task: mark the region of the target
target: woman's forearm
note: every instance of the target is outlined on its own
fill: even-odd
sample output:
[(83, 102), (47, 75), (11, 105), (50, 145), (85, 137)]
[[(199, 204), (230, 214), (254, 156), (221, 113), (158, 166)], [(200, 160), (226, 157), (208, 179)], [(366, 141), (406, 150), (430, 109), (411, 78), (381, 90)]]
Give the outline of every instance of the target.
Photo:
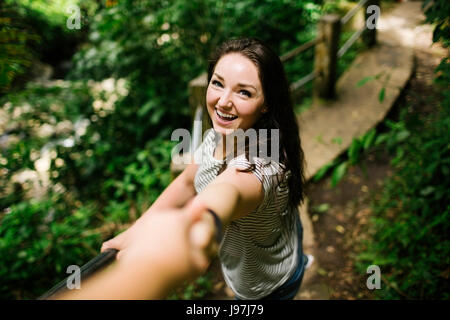
[(171, 278), (164, 273), (164, 269), (157, 269), (153, 268), (152, 264), (145, 265), (145, 269), (138, 265), (125, 268), (120, 264), (115, 264), (93, 276), (82, 284), (82, 288), (79, 290), (66, 291), (55, 298), (58, 299), (81, 300), (115, 300), (138, 299), (162, 299), (172, 286)]
[(224, 226), (227, 226), (235, 217), (236, 210), (239, 206), (241, 198), (238, 190), (233, 184), (226, 183), (209, 184), (202, 192), (195, 197), (194, 201), (199, 201), (205, 204), (206, 207), (214, 211), (218, 215), (222, 222)]
[(182, 177), (179, 177), (171, 183), (161, 194), (148, 210), (162, 210), (167, 209), (180, 208), (184, 206), (191, 198), (195, 196), (195, 191), (192, 185), (186, 183)]
[(196, 165), (189, 165), (169, 186), (165, 189), (157, 199), (147, 210), (144, 214), (146, 214), (153, 211), (180, 208), (184, 207), (190, 200), (194, 198), (196, 194), (193, 181), (197, 169)]

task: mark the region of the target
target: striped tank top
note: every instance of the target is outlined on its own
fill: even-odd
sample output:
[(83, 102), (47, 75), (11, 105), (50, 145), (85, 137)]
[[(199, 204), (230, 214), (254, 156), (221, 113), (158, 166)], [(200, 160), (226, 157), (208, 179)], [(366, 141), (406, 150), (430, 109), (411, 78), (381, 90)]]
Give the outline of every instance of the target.
[[(297, 208), (292, 208), (288, 204), (289, 189), (285, 180), (278, 183), (277, 175), (281, 174), (282, 169), (278, 163), (260, 158), (254, 158), (252, 162), (255, 166), (253, 172), (262, 184), (264, 191), (264, 197), (261, 203), (254, 211), (239, 219), (233, 220), (226, 228), (223, 239), (219, 248), (219, 256), (225, 281), (239, 299), (259, 299), (268, 295), (286, 282), (293, 274), (297, 266), (299, 244), (296, 225), (299, 221), (299, 216)], [(211, 182), (217, 177), (225, 160), (214, 159), (214, 151), (216, 146), (214, 130), (210, 130), (203, 142), (196, 151), (194, 157), (195, 161), (199, 166), (194, 181), (195, 190), (198, 194)], [(227, 167), (235, 167), (239, 169), (247, 169), (251, 164), (243, 154), (227, 162)]]

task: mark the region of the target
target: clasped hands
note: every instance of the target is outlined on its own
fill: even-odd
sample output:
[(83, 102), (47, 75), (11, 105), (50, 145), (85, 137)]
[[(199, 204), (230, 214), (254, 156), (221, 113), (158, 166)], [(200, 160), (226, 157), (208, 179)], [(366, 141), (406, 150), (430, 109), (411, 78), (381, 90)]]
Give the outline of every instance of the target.
[(213, 217), (207, 211), (206, 206), (199, 201), (193, 201), (181, 209), (171, 209), (146, 213), (140, 218), (128, 229), (102, 245), (101, 252), (111, 247), (119, 250), (116, 263), (129, 266), (138, 264), (151, 267), (158, 270), (174, 283), (197, 276), (206, 271), (212, 258), (218, 251), (218, 244), (215, 237), (216, 230)]

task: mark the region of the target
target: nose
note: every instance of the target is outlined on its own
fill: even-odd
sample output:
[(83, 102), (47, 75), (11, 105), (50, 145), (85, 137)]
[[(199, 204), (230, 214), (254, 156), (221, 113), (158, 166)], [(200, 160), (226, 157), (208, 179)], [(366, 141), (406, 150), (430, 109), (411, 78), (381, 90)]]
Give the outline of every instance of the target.
[(223, 91), (221, 95), (217, 104), (219, 107), (226, 108), (230, 108), (232, 105), (231, 92), (229, 91)]

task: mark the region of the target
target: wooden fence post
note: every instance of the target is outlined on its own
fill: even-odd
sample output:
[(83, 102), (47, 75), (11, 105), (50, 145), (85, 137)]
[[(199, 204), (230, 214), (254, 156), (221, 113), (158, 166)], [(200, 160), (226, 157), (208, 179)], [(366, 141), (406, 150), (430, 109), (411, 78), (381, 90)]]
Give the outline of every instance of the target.
[[(188, 86), (189, 102), (191, 118), (192, 119), (191, 123), (195, 124), (194, 123), (196, 111), (198, 107), (203, 108), (202, 131), (202, 137), (204, 131), (209, 128), (208, 115), (206, 109), (206, 91), (208, 83), (207, 82), (207, 75), (208, 74), (204, 73), (196, 78), (190, 81)], [(172, 159), (170, 168), (171, 172), (172, 180), (176, 178), (187, 166), (186, 159), (190, 158), (190, 154), (186, 154), (182, 155), (174, 155), (174, 159)], [(190, 150), (190, 152), (194, 152), (196, 150)], [(191, 136), (193, 133), (191, 130)]]
[(208, 84), (207, 77), (207, 73), (202, 73), (201, 75), (194, 79), (189, 82), (188, 92), (189, 94), (189, 102), (191, 113), (192, 123), (195, 119), (195, 115), (197, 107), (200, 106), (203, 108), (203, 120), (202, 118), (203, 124), (203, 132), (209, 128), (209, 123), (208, 119), (209, 117), (207, 113), (206, 106), (206, 92)]
[(318, 37), (320, 37), (324, 40), (316, 45), (315, 50), (314, 70), (317, 74), (314, 83), (314, 97), (318, 97), (328, 99), (335, 97), (335, 86), (337, 74), (337, 56), (340, 34), (341, 24), (339, 16), (332, 14), (322, 16), (318, 24)]
[[(364, 14), (365, 18), (364, 23), (365, 23), (367, 28), (363, 34), (362, 33), (362, 38), (364, 42), (368, 47), (373, 47), (376, 43), (376, 29), (373, 25), (377, 23), (380, 16), (375, 17), (375, 14), (380, 14), (380, 5), (379, 0), (368, 0), (364, 7)], [(377, 6), (378, 9), (373, 10), (369, 10), (370, 13), (368, 13), (368, 8), (371, 6)], [(369, 26), (373, 28), (369, 30)]]

